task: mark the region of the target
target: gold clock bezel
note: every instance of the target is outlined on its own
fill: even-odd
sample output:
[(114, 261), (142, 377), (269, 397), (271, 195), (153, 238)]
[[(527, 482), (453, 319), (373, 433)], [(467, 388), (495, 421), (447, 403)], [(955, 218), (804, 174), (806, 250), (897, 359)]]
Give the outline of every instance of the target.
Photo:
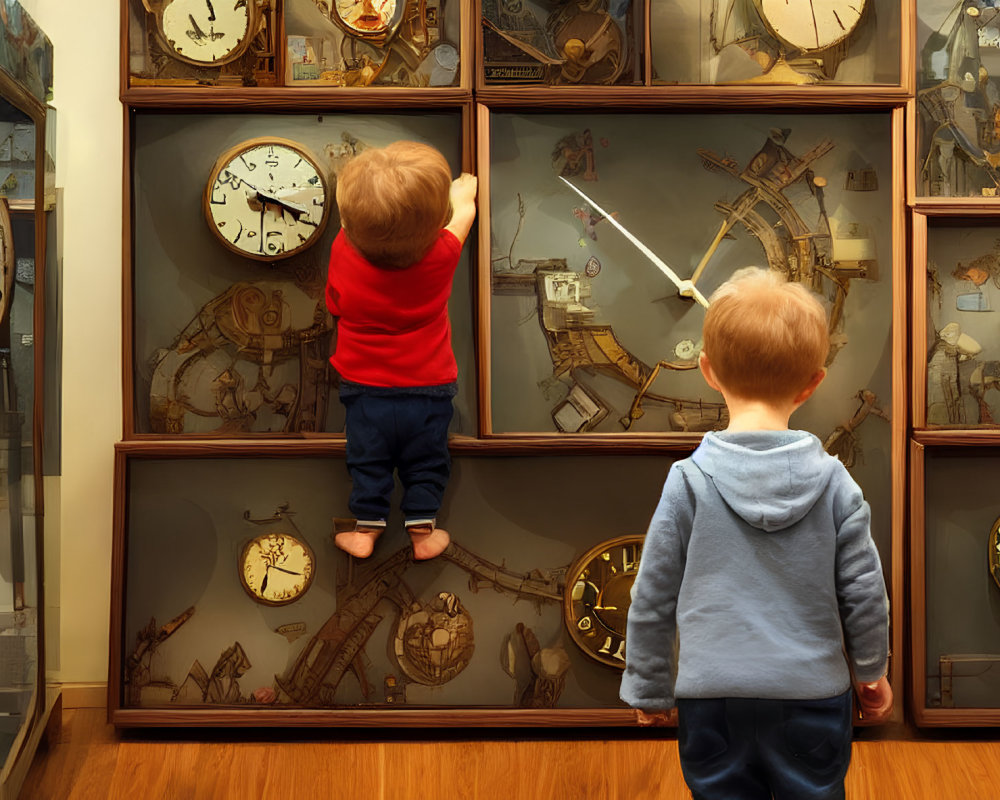
[(988, 552), (987, 554), (988, 566), (991, 576), (1000, 589), (1000, 517), (994, 523), (991, 529), (988, 539)]
[[(273, 607), (285, 606), (295, 602), (302, 598), (310, 588), (315, 577), (316, 570), (315, 553), (305, 540), (298, 536), (284, 531), (272, 531), (254, 537), (245, 543), (241, 549), (237, 562), (238, 572), (241, 584), (245, 592), (257, 603)], [(280, 600), (274, 600), (263, 597), (248, 585), (246, 578), (245, 567), (249, 551), (256, 543), (272, 538), (280, 538), (294, 543), (305, 551), (310, 568), (300, 591), (296, 593), (294, 597)]]
[[(171, 45), (163, 26), (163, 16), (167, 7), (175, 0), (160, 0), (159, 5), (152, 12), (155, 18), (156, 34), (162, 48), (172, 58), (187, 64), (203, 68), (215, 68), (224, 66), (238, 59), (244, 55), (255, 37), (260, 26), (262, 9), (252, 0), (248, 0), (248, 16), (247, 29), (245, 34), (238, 44), (223, 57), (212, 61), (204, 61), (188, 57), (179, 52)], [(146, 2), (148, 10), (151, 4)]]
[(332, 21), (340, 27), (348, 36), (368, 42), (378, 47), (384, 47), (389, 40), (394, 37), (405, 16), (406, 9), (409, 4), (409, 0), (398, 0), (393, 16), (389, 21), (386, 26), (378, 31), (368, 32), (359, 31), (342, 19), (337, 9), (337, 0), (331, 0), (330, 14)]
[[(582, 652), (594, 661), (620, 670), (624, 669), (624, 661), (601, 653), (591, 647), (593, 639), (580, 633), (578, 624), (580, 618), (574, 605), (573, 590), (578, 581), (582, 579), (586, 570), (605, 553), (615, 548), (638, 544), (640, 554), (635, 563), (637, 572), (645, 535), (626, 535), (607, 540), (596, 545), (588, 550), (574, 562), (567, 572), (564, 591), (563, 616), (564, 624), (569, 635)], [(624, 643), (626, 631), (614, 632)]]
[(13, 236), (13, 231), (8, 199), (0, 196), (0, 293), (0, 321), (4, 320), (10, 312), (10, 300), (12, 292), (16, 267)]
[[(301, 253), (313, 246), (321, 237), (328, 222), (333, 199), (330, 188), (330, 181), (318, 158), (304, 145), (288, 139), (277, 137), (257, 137), (240, 143), (223, 152), (217, 159), (210, 173), (203, 196), (203, 210), (205, 218), (216, 239), (227, 249), (238, 255), (258, 261), (269, 262), (280, 261)], [(241, 155), (250, 150), (267, 146), (272, 146), (292, 150), (309, 163), (318, 176), (323, 188), (324, 195), (323, 214), (311, 236), (299, 246), (276, 255), (251, 253), (233, 244), (221, 234), (212, 212), (211, 203), (213, 187), (222, 170)]]

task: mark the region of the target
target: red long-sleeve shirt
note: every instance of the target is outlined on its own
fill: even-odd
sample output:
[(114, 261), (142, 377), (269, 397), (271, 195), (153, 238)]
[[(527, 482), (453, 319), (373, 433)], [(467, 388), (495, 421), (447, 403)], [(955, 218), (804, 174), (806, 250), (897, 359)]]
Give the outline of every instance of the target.
[(342, 378), (361, 385), (396, 388), (439, 385), (454, 382), (457, 377), (457, 365), (452, 349), (448, 302), (462, 245), (452, 233), (443, 229), (426, 256), (411, 267), (401, 270), (376, 267), (359, 253), (340, 230), (332, 246), (326, 291), (327, 308), (339, 320), (336, 349), (330, 361)]

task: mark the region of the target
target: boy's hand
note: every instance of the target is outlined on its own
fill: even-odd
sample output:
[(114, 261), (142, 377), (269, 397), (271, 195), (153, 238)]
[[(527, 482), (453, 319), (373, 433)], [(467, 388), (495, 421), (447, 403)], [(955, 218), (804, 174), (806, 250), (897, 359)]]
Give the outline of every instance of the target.
[(636, 722), (640, 726), (645, 726), (661, 727), (676, 724), (677, 710), (675, 708), (668, 711), (650, 712), (646, 712), (640, 709), (635, 709)]
[(873, 722), (881, 722), (887, 720), (893, 708), (893, 695), (892, 690), (888, 682), (887, 677), (883, 676), (880, 680), (874, 683), (862, 684), (857, 685), (857, 696), (863, 720)]
[(453, 206), (465, 203), (474, 203), (476, 198), (478, 183), (477, 177), (468, 173), (463, 173), (451, 183), (450, 196)]

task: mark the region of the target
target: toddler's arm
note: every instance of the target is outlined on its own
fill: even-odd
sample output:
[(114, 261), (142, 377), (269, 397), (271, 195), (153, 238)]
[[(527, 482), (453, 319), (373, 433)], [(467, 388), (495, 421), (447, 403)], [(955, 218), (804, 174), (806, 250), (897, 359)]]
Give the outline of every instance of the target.
[(450, 195), (452, 210), (452, 216), (445, 228), (463, 244), (470, 231), (476, 216), (476, 200), (478, 181), (477, 177), (464, 172), (460, 177), (454, 180), (451, 186)]

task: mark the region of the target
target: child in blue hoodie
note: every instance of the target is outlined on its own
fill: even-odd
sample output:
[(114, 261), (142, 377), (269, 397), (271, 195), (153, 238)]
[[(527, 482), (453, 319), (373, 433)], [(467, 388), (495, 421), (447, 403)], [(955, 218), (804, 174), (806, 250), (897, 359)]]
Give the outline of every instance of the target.
[(857, 485), (839, 461), (826, 453), (815, 435), (787, 427), (791, 414), (812, 395), (824, 377), (829, 346), (826, 313), (814, 294), (772, 272), (752, 268), (738, 272), (712, 295), (705, 319), (700, 367), (708, 384), (723, 394), (731, 416), (727, 430), (707, 434), (692, 456), (672, 465), (647, 534), (627, 622), (626, 664), (620, 697), (636, 710), (639, 725), (668, 724), (676, 707), (681, 768), (695, 799), (743, 800), (843, 798), (852, 737), (852, 683), (856, 685), (863, 715), (881, 721), (891, 712), (892, 694), (886, 678), (888, 653), (888, 604), (881, 564), (869, 531), (870, 509)]

